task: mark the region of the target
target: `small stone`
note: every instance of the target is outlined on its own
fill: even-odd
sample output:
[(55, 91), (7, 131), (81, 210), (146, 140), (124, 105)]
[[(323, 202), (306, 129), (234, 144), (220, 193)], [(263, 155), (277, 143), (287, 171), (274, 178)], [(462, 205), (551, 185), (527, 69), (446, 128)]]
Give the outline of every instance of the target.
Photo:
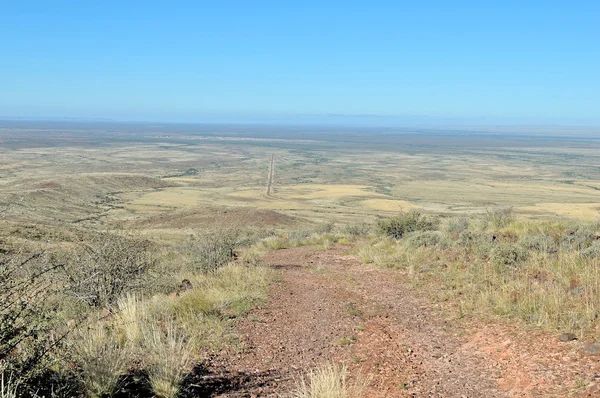
[(559, 341), (564, 342), (572, 341), (577, 339), (574, 333), (562, 333), (559, 337)]
[(588, 356), (595, 356), (600, 355), (600, 343), (592, 343), (584, 346), (582, 350), (582, 354)]

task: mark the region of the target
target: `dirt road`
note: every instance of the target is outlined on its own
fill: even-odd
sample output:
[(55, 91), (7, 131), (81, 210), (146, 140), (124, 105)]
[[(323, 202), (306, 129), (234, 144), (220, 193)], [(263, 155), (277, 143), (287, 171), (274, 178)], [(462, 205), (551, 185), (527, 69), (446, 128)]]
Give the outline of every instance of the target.
[(339, 248), (327, 251), (313, 251), (307, 247), (275, 251), (265, 261), (281, 272), (281, 279), (273, 286), (269, 302), (254, 310), (237, 323), (238, 343), (213, 357), (208, 368), (199, 373), (190, 383), (196, 386), (189, 395), (219, 397), (276, 397), (290, 390), (301, 373), (325, 361), (347, 364), (353, 377), (359, 374), (370, 378), (368, 397), (535, 397), (594, 396), (595, 377), (599, 377), (598, 358), (582, 357), (577, 353), (580, 342), (559, 343), (554, 335), (506, 324), (487, 324), (455, 319), (418, 292), (401, 272), (384, 270), (359, 264), (354, 255), (347, 255)]
[(272, 153), (270, 156), (269, 165), (266, 194), (267, 196), (271, 196), (273, 191), (273, 187), (274, 167), (275, 163), (274, 156)]

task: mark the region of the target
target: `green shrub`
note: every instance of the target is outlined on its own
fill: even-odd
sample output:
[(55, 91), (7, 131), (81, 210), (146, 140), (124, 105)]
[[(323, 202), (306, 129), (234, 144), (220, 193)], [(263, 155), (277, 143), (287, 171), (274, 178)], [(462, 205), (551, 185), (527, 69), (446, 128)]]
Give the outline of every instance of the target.
[(497, 207), (487, 209), (485, 214), (484, 219), (487, 225), (496, 228), (501, 228), (505, 227), (509, 224), (514, 220), (514, 216), (512, 207)]
[(468, 230), (460, 233), (456, 241), (455, 242), (455, 247), (460, 248), (471, 250), (475, 245), (479, 244), (482, 239), (482, 234), (473, 232)]
[(538, 252), (549, 253), (554, 253), (558, 250), (558, 246), (555, 240), (551, 236), (544, 234), (539, 234), (537, 235), (528, 235), (524, 236), (519, 239), (519, 244), (529, 250), (533, 250)]
[(320, 224), (318, 224), (315, 228), (315, 232), (319, 234), (332, 233), (335, 227), (335, 222), (333, 221), (327, 221)]
[(299, 242), (304, 240), (310, 237), (314, 232), (315, 231), (305, 230), (294, 230), (287, 232), (287, 237), (290, 242)]
[(510, 266), (515, 265), (524, 261), (527, 259), (529, 253), (525, 248), (517, 244), (508, 243), (504, 244), (501, 243), (494, 246), (490, 253), (490, 261), (497, 265), (506, 266)]
[(454, 236), (458, 236), (463, 232), (469, 229), (470, 224), (468, 219), (463, 217), (459, 218), (454, 218), (449, 220), (446, 225), (444, 229), (447, 234)]
[(377, 224), (380, 232), (385, 235), (397, 239), (401, 238), (408, 233), (418, 231), (429, 231), (436, 230), (438, 223), (437, 219), (424, 215), (418, 211), (414, 210), (407, 212), (402, 212), (396, 217), (387, 219), (379, 220)]
[(447, 240), (441, 232), (437, 231), (419, 231), (415, 232), (411, 232), (405, 236), (405, 244), (409, 247), (415, 248), (424, 247), (445, 247), (447, 244)]
[(371, 233), (372, 229), (372, 225), (365, 222), (355, 223), (346, 225), (342, 230), (342, 233), (351, 237), (358, 237), (367, 236)]
[(591, 246), (594, 241), (596, 240), (597, 234), (593, 228), (582, 226), (575, 231), (570, 233), (565, 237), (563, 238), (562, 243), (565, 247), (577, 250), (582, 250), (587, 248)]
[(596, 259), (600, 258), (600, 241), (594, 241), (590, 246), (580, 251), (580, 257), (586, 259)]
[(230, 262), (234, 257), (235, 251), (239, 244), (238, 239), (240, 234), (235, 230), (223, 229), (203, 236), (192, 243), (191, 254), (193, 267), (196, 271), (207, 272), (216, 270)]
[(479, 256), (484, 258), (489, 256), (490, 252), (495, 245), (491, 238), (488, 234), (466, 230), (460, 233), (457, 239), (454, 244), (455, 248), (462, 251), (472, 251)]

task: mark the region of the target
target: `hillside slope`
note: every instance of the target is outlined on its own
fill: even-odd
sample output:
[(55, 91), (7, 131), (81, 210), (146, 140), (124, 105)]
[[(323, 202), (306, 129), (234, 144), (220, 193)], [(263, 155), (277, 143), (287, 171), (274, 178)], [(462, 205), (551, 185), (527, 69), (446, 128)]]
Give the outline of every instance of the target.
[(597, 358), (579, 356), (580, 342), (559, 343), (556, 336), (519, 327), (515, 324), (484, 324), (457, 319), (405, 282), (401, 273), (359, 264), (355, 256), (345, 254), (343, 249), (338, 248), (327, 251), (315, 251), (304, 247), (275, 251), (265, 261), (281, 272), (281, 280), (273, 287), (269, 302), (249, 313), (236, 327), (241, 340), (232, 348), (214, 355), (207, 372), (196, 375), (190, 393), (195, 396), (235, 397), (274, 396), (291, 391), (302, 373), (313, 367), (328, 361), (347, 364), (353, 378), (360, 377), (369, 379), (368, 397), (419, 397), (423, 396), (482, 397), (593, 396), (595, 375), (600, 371)]

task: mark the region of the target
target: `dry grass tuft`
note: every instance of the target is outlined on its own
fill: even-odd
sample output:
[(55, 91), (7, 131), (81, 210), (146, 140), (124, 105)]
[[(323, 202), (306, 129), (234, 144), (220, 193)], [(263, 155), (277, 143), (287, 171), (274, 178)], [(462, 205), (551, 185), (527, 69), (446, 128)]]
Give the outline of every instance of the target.
[(366, 380), (360, 378), (350, 381), (346, 367), (328, 363), (311, 370), (307, 375), (302, 377), (298, 382), (295, 390), (291, 395), (292, 398), (360, 398), (365, 396), (367, 384)]
[(11, 376), (5, 375), (4, 371), (0, 366), (0, 398), (16, 398), (19, 396), (17, 391), (18, 387), (18, 383), (13, 380)]
[(128, 294), (117, 301), (117, 312), (115, 316), (114, 323), (117, 328), (123, 335), (127, 344), (138, 345), (142, 337), (142, 326), (148, 317), (148, 310), (146, 304), (137, 296), (133, 294)]
[(100, 322), (90, 327), (86, 330), (80, 330), (77, 332), (76, 339), (74, 346), (76, 359), (81, 371), (82, 381), (91, 397), (102, 397), (113, 393), (121, 376), (127, 372), (130, 351), (118, 343), (115, 337), (105, 325)]
[(171, 398), (176, 397), (180, 389), (179, 386), (185, 374), (190, 371), (193, 365), (193, 349), (184, 333), (172, 322), (167, 322), (162, 328), (155, 324), (146, 324), (143, 330), (143, 347), (145, 352), (145, 356), (144, 360), (149, 379), (156, 397), (163, 398)]
[(100, 319), (88, 328), (80, 330), (71, 337), (71, 343), (75, 349), (75, 360), (81, 369), (82, 381), (89, 395), (97, 397), (113, 393), (121, 377), (131, 370), (127, 364), (134, 364), (147, 372), (156, 397), (175, 397), (178, 393), (183, 376), (192, 369), (199, 348), (207, 346), (216, 347), (222, 342), (229, 324), (226, 320), (245, 312), (259, 301), (267, 298), (267, 288), (275, 271), (263, 266), (247, 266), (230, 264), (210, 273), (205, 273), (189, 276), (194, 287), (175, 297), (159, 294), (147, 299), (129, 293), (118, 300), (113, 315)]

